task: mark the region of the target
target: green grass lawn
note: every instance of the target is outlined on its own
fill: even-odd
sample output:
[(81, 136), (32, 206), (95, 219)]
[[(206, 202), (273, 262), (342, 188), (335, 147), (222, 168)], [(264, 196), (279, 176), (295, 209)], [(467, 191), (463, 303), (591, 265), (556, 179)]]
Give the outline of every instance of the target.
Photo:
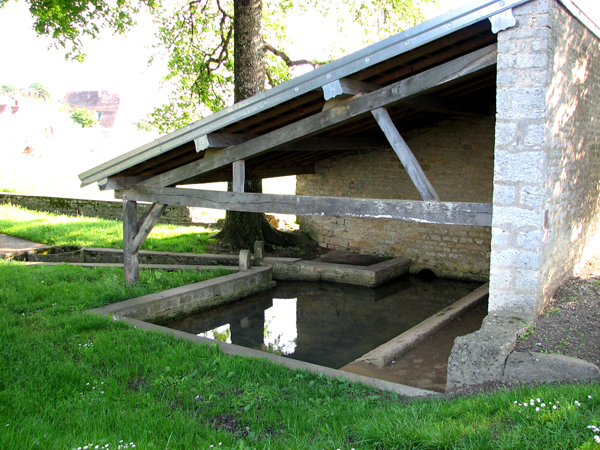
[(85, 310), (194, 280), (195, 272), (171, 273), (142, 271), (140, 284), (134, 287), (125, 286), (121, 269), (96, 269), (68, 266), (27, 266), (22, 263), (0, 260), (0, 449), (71, 449), (88, 448), (185, 449), (318, 449), (554, 449), (594, 448), (593, 433), (587, 425), (600, 426), (600, 389), (597, 384), (535, 387), (464, 398), (412, 401), (337, 379), (286, 369), (269, 362), (224, 355), (218, 350), (153, 332), (146, 332), (101, 316), (83, 314)]
[[(122, 222), (117, 221), (93, 218), (65, 216), (29, 210), (24, 208), (8, 205), (0, 205), (0, 233), (14, 236), (54, 246), (74, 245), (88, 247), (123, 248), (123, 237)], [(204, 253), (213, 233), (199, 227), (166, 225), (157, 224), (142, 246), (143, 250)]]

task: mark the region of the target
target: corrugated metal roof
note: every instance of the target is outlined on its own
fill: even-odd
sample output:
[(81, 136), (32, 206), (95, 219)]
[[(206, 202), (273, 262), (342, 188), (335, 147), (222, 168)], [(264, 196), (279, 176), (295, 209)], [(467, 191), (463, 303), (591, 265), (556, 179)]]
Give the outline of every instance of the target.
[[(433, 19), (353, 53), (229, 107), (94, 168), (79, 175), (83, 186), (96, 182), (117, 174), (121, 176), (154, 175), (203, 157), (195, 152), (193, 139), (218, 131), (234, 133), (250, 133), (260, 135), (286, 125), (293, 121), (321, 111), (324, 101), (321, 87), (335, 80), (348, 77), (384, 86), (439, 64), (495, 42), (495, 36), (491, 31), (488, 18), (531, 0), (480, 0)], [(495, 85), (495, 76), (487, 75), (460, 87), (460, 95), (468, 95), (487, 86)], [(369, 123), (356, 123), (328, 132), (328, 136), (348, 136), (371, 127)], [(409, 111), (395, 111), (394, 121), (405, 116), (407, 122), (418, 120), (419, 112)], [(297, 164), (310, 163), (310, 155), (297, 155)], [(266, 167), (264, 159), (254, 168)], [(286, 164), (290, 165), (289, 152), (286, 157)], [(453, 92), (441, 93), (452, 98)], [(196, 182), (211, 181), (207, 178)]]

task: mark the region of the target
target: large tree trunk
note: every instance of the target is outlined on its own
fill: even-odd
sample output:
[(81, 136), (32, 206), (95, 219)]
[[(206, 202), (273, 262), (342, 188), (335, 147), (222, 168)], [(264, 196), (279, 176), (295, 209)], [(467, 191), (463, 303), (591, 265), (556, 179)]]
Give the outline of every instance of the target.
[[(234, 0), (234, 102), (238, 102), (264, 91), (265, 76), (264, 51), (262, 41), (262, 0)], [(240, 247), (249, 247), (258, 239), (274, 245), (290, 245), (294, 243), (294, 239), (286, 233), (279, 232), (270, 225), (263, 213), (255, 213), (227, 211), (223, 230), (215, 236), (224, 244)], [(262, 180), (246, 180), (244, 187), (245, 192), (262, 193)], [(227, 188), (231, 191), (231, 182)]]

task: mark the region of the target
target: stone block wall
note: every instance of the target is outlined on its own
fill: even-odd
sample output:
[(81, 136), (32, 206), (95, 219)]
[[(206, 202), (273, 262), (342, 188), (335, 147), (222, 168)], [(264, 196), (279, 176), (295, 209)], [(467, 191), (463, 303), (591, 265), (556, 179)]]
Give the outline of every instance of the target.
[[(9, 204), (21, 206), (28, 209), (66, 215), (88, 217), (94, 217), (112, 220), (122, 220), (122, 210), (123, 208), (121, 200), (98, 200), (82, 199), (62, 197), (40, 196), (24, 194), (0, 193), (0, 204)], [(177, 206), (169, 206), (161, 217), (159, 223), (179, 225), (192, 225), (192, 219), (189, 208)], [(138, 206), (138, 215), (144, 214), (149, 208), (151, 204), (140, 203)]]
[[(414, 261), (411, 271), (417, 271), (424, 267), (431, 268), (440, 276), (486, 281), (489, 273), (490, 227), (451, 226), (387, 220), (300, 216), (296, 219), (302, 230), (308, 232), (323, 246), (333, 249), (350, 250), (365, 254), (408, 257)], [(443, 201), (492, 203), (492, 192), (494, 133), (494, 116), (448, 120), (430, 128), (412, 131), (404, 136), (427, 176)], [(422, 200), (393, 150), (385, 150), (367, 151), (347, 153), (325, 160), (316, 165), (316, 174), (297, 176), (297, 195), (337, 196), (366, 198)]]
[(599, 155), (598, 104), (593, 102), (600, 93), (600, 64), (598, 39), (554, 0), (535, 0), (514, 9), (517, 26), (498, 33), (497, 103), (494, 196), (489, 311), (497, 314), (531, 319), (539, 313), (558, 285), (572, 274), (598, 230), (600, 160)]

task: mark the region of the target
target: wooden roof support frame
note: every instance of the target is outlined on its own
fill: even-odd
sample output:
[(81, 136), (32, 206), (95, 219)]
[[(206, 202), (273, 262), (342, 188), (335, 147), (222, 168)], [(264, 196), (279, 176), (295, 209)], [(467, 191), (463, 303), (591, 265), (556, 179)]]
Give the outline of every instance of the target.
[[(379, 126), (385, 135), (391, 146), (396, 153), (422, 198), (427, 201), (439, 201), (440, 199), (438, 195), (429, 181), (413, 153), (396, 128), (388, 112), (385, 108), (381, 107), (371, 111)], [(375, 91), (382, 87), (350, 79), (340, 79), (323, 86), (325, 100), (329, 102)]]
[(137, 215), (137, 201), (124, 200), (123, 205), (123, 225), (124, 247), (124, 263), (125, 279), (128, 284), (135, 284), (139, 279), (139, 263), (138, 254), (141, 247), (155, 225), (168, 206), (167, 204), (155, 203), (149, 211), (138, 220)]
[(384, 108), (378, 108), (371, 111), (377, 122), (389, 141), (393, 149), (396, 153), (422, 198), (426, 201), (440, 201), (439, 196), (429, 181), (413, 153), (394, 125), (388, 111)]
[(321, 112), (246, 142), (227, 148), (218, 154), (189, 163), (141, 182), (137, 186), (173, 186), (180, 182), (201, 174), (211, 172), (239, 160), (251, 158), (326, 130), (342, 123), (357, 120), (375, 109), (388, 106), (454, 83), (458, 80), (473, 76), (491, 68), (496, 64), (496, 44), (486, 47), (370, 93), (353, 98), (340, 107)]
[(367, 199), (342, 197), (307, 196), (225, 192), (190, 189), (153, 187), (139, 187), (128, 190), (115, 192), (115, 196), (126, 201), (152, 201), (175, 205), (253, 212), (266, 212), (288, 214), (326, 216), (342, 216), (362, 218), (400, 220), (426, 223), (483, 226), (491, 226), (492, 206), (487, 203), (441, 202), (429, 202), (406, 200)]

